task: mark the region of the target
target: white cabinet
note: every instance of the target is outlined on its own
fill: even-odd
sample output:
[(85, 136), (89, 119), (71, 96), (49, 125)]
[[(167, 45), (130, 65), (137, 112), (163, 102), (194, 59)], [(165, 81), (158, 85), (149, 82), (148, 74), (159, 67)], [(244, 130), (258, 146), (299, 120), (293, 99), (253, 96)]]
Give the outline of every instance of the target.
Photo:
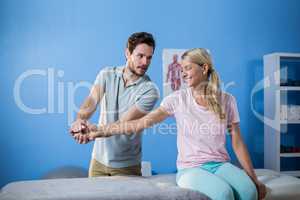
[(300, 176), (300, 53), (273, 53), (264, 56), (264, 125), (264, 168), (271, 169), (284, 173), (296, 176)]

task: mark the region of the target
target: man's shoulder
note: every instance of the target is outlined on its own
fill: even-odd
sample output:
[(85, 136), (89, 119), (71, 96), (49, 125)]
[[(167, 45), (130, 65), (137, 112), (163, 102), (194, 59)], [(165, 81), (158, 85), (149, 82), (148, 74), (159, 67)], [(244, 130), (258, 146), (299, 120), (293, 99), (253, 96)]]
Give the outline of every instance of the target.
[(99, 71), (97, 75), (97, 79), (102, 79), (109, 80), (113, 78), (114, 77), (118, 76), (122, 74), (122, 70), (124, 66), (104, 66), (106, 67), (102, 67)]
[(144, 75), (143, 77), (143, 81), (139, 84), (139, 88), (143, 90), (158, 90), (158, 86), (152, 81), (148, 75)]
[(99, 73), (106, 73), (113, 74), (122, 73), (123, 68), (125, 67), (123, 66), (104, 66), (106, 67), (102, 67), (99, 71)]

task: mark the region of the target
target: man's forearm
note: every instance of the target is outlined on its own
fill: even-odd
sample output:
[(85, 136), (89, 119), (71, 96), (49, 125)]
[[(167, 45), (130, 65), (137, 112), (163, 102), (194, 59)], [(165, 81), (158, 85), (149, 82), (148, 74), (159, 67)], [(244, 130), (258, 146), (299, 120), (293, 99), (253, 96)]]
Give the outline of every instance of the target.
[(80, 109), (77, 114), (77, 119), (79, 119), (88, 120), (94, 112), (96, 109), (97, 103), (92, 97), (88, 96), (80, 108)]

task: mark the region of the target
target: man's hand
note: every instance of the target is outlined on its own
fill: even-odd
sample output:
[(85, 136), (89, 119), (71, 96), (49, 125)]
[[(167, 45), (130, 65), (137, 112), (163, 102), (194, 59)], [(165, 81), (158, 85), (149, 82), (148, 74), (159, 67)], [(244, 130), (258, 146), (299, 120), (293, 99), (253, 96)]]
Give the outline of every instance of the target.
[(74, 139), (80, 144), (85, 144), (89, 142), (94, 140), (95, 138), (95, 132), (97, 131), (97, 127), (96, 125), (89, 123), (91, 122), (86, 121), (85, 125), (84, 123), (85, 128), (84, 128), (83, 132), (77, 132), (73, 134)]
[(87, 132), (87, 121), (82, 119), (76, 119), (72, 124), (70, 129), (69, 131), (71, 134), (73, 136), (78, 133), (83, 133)]

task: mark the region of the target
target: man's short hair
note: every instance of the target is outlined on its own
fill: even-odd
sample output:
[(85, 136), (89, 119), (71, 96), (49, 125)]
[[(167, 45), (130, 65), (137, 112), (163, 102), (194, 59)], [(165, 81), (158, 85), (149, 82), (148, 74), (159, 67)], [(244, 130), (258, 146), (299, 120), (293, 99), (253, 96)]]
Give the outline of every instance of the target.
[(137, 46), (140, 44), (146, 44), (152, 47), (153, 47), (153, 52), (155, 48), (155, 41), (152, 35), (152, 34), (145, 32), (135, 32), (137, 33), (133, 33), (128, 39), (127, 43), (127, 47), (130, 53), (132, 53), (136, 47)]

